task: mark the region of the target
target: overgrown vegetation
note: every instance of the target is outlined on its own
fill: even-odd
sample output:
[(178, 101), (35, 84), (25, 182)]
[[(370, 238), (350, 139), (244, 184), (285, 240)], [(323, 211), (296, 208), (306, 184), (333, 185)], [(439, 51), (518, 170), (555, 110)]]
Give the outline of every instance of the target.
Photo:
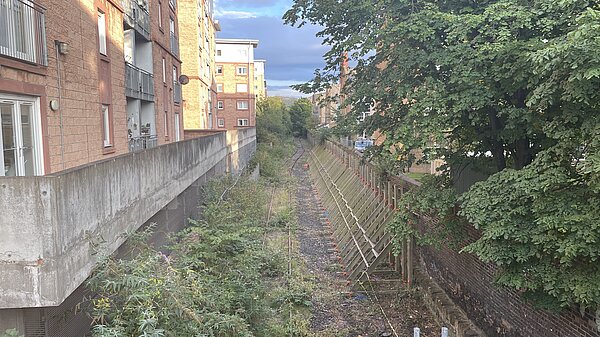
[[(538, 305), (549, 309), (559, 309), (577, 304), (584, 308), (600, 307), (600, 157), (598, 153), (600, 134), (600, 39), (600, 13), (598, 1), (582, 0), (504, 0), (482, 1), (387, 0), (379, 1), (351, 0), (340, 6), (337, 0), (297, 0), (285, 17), (287, 23), (299, 25), (309, 22), (324, 27), (320, 34), (332, 48), (325, 56), (327, 68), (317, 72), (314, 81), (298, 87), (306, 92), (320, 91), (338, 80), (340, 65), (346, 51), (356, 64), (344, 90), (351, 111), (339, 123), (348, 132), (379, 130), (384, 140), (375, 152), (391, 174), (403, 171), (414, 163), (414, 150), (423, 150), (425, 160), (442, 159), (447, 162), (446, 183), (427, 192), (417, 192), (405, 205), (413, 211), (428, 211), (443, 219), (460, 204), (462, 216), (484, 234), (465, 250), (499, 266), (498, 283), (517, 290)], [(482, 162), (489, 163), (480, 170), (490, 176), (461, 195), (438, 200), (425, 198), (430, 204), (414, 204), (424, 194), (454, 188), (450, 169), (477, 167)], [(378, 112), (358, 125), (357, 118), (375, 102)], [(408, 215), (402, 220), (411, 225)]]
[[(288, 275), (288, 230), (295, 227), (295, 217), (287, 199), (289, 186), (285, 161), (292, 153), (291, 132), (287, 108), (277, 99), (268, 99), (260, 103), (259, 120), (270, 120), (257, 128), (261, 142), (254, 162), (259, 165), (267, 179), (252, 181), (244, 177), (227, 177), (209, 182), (203, 189), (201, 210), (203, 218), (192, 220), (186, 229), (172, 237), (170, 245), (159, 250), (149, 243), (155, 232), (154, 225), (127, 235), (128, 243), (118, 257), (104, 257), (87, 283), (94, 296), (90, 301), (90, 313), (94, 320), (93, 337), (126, 336), (213, 336), (218, 337), (259, 336), (308, 336), (309, 330), (311, 288), (302, 271), (302, 263), (294, 259), (292, 273)], [(270, 222), (266, 223), (270, 202), (274, 204)]]

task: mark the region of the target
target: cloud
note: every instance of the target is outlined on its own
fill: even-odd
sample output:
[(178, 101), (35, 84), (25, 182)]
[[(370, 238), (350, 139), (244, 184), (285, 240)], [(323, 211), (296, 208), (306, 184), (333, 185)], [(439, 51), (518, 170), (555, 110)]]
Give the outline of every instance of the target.
[(238, 11), (222, 10), (216, 9), (215, 14), (219, 17), (223, 18), (236, 19), (245, 19), (254, 18), (258, 17), (258, 14), (253, 12), (242, 11)]
[(303, 94), (288, 87), (270, 86), (269, 85), (267, 92), (270, 97), (275, 96), (292, 97), (296, 98), (305, 97), (308, 95)]

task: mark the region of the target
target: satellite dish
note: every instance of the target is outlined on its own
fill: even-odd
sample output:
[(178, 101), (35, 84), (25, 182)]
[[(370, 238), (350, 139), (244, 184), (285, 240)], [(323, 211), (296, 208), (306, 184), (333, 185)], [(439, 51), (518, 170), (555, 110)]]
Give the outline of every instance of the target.
[(185, 85), (189, 83), (189, 77), (186, 75), (180, 75), (178, 81), (179, 79), (179, 83), (182, 83), (180, 84)]

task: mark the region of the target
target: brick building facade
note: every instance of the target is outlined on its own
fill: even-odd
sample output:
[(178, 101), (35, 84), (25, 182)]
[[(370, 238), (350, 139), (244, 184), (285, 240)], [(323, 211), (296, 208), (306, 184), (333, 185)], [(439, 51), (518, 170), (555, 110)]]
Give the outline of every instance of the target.
[[(83, 0), (75, 3), (63, 0), (41, 0), (34, 2), (16, 0), (0, 4), (0, 11), (5, 19), (0, 22), (0, 101), (2, 128), (0, 161), (4, 162), (0, 176), (43, 175), (180, 139), (176, 134), (181, 113), (181, 85), (176, 82), (181, 68), (181, 62), (178, 57), (177, 5), (174, 0), (152, 0), (148, 3), (141, 1)], [(159, 85), (163, 75), (163, 85)]]
[(184, 130), (199, 130), (216, 129), (216, 108), (215, 103), (217, 99), (215, 76), (215, 33), (221, 30), (218, 21), (213, 19), (213, 0), (180, 0), (179, 6), (181, 11), (187, 13), (194, 13), (198, 15), (186, 15), (180, 17), (181, 37), (186, 43), (182, 45), (181, 56), (183, 63), (183, 73), (189, 77), (189, 83), (183, 87), (183, 94), (185, 111), (184, 118)]
[(242, 127), (250, 127), (255, 126), (256, 120), (256, 102), (254, 72), (255, 72), (254, 61), (254, 50), (258, 45), (258, 40), (228, 39), (216, 39), (216, 75), (215, 77), (217, 89), (217, 128), (231, 130)]

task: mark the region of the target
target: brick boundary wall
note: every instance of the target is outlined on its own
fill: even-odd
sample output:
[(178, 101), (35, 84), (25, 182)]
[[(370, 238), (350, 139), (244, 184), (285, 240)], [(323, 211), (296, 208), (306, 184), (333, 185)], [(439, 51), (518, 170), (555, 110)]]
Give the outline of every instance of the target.
[[(465, 311), (471, 320), (489, 336), (512, 337), (600, 337), (594, 313), (588, 312), (582, 313), (575, 308), (563, 312), (559, 314), (536, 309), (522, 300), (516, 290), (501, 288), (494, 283), (496, 266), (479, 260), (476, 256), (466, 253), (460, 253), (445, 246), (438, 248), (429, 245), (415, 248), (424, 264), (424, 270), (461, 309)], [(335, 142), (326, 141), (325, 145), (330, 153), (346, 163), (350, 156), (355, 163), (361, 160), (358, 154)], [(405, 177), (390, 177), (389, 181), (400, 191), (416, 186)], [(473, 227), (468, 225), (465, 229), (468, 238), (467, 243), (479, 239), (480, 233)], [(361, 162), (361, 171), (370, 173), (376, 169), (369, 163)], [(380, 178), (373, 175), (364, 178), (374, 181), (373, 187), (384, 186)], [(311, 136), (309, 140), (314, 144), (318, 141)], [(420, 230), (424, 224), (419, 224)], [(386, 191), (381, 191), (384, 196)]]

